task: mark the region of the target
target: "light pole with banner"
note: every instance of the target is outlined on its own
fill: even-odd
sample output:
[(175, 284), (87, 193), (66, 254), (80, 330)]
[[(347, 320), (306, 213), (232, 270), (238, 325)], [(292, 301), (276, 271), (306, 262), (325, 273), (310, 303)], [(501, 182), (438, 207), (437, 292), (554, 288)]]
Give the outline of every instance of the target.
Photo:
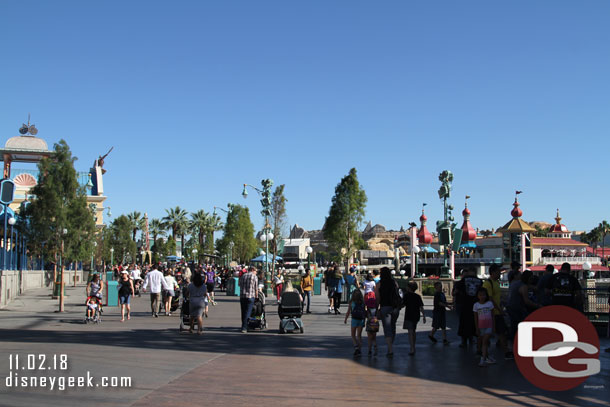
[(9, 179), (5, 179), (0, 182), (0, 202), (4, 207), (3, 215), (4, 220), (3, 235), (3, 270), (7, 270), (7, 256), (8, 252), (7, 247), (7, 234), (8, 210), (8, 206), (13, 200), (15, 185), (13, 181)]

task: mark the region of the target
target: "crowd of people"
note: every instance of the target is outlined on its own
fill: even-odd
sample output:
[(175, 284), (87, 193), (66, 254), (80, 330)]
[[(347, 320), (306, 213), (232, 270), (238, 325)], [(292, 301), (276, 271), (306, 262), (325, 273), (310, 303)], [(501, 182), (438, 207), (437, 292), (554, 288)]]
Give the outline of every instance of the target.
[[(511, 343), (514, 339), (518, 325), (533, 311), (546, 305), (564, 305), (583, 311), (582, 287), (571, 272), (569, 263), (564, 263), (558, 271), (550, 264), (541, 277), (536, 276), (528, 269), (520, 271), (521, 265), (515, 262), (507, 269), (495, 264), (489, 267), (489, 279), (478, 278), (474, 269), (462, 269), (460, 279), (452, 286), (453, 303), (448, 302), (441, 282), (435, 282), (432, 317), (432, 329), (427, 336), (432, 343), (437, 343), (436, 332), (441, 331), (443, 345), (451, 344), (447, 336), (447, 310), (455, 310), (459, 320), (457, 334), (461, 339), (459, 346), (463, 349), (475, 344), (479, 366), (486, 366), (497, 362), (489, 351), (491, 339), (495, 337), (497, 346), (508, 360), (513, 359)], [(344, 273), (337, 264), (331, 263), (324, 272), (323, 279), (328, 301), (328, 314), (341, 315), (342, 300), (347, 299), (344, 323), (351, 317), (351, 335), (355, 356), (361, 356), (363, 347), (362, 330), (366, 332), (369, 356), (378, 355), (377, 334), (382, 326), (387, 349), (386, 357), (393, 357), (397, 323), (401, 309), (405, 308), (403, 326), (408, 332), (409, 355), (414, 356), (417, 327), (420, 319), (426, 322), (422, 297), (418, 293), (418, 285), (411, 280), (402, 291), (387, 266), (358, 277), (355, 266)], [(130, 298), (143, 292), (150, 292), (151, 316), (158, 317), (162, 305), (166, 316), (171, 314), (175, 299), (182, 295), (190, 300), (190, 332), (194, 332), (194, 325), (202, 332), (203, 318), (208, 316), (209, 304), (215, 305), (215, 290), (226, 290), (228, 278), (239, 276), (241, 320), (241, 332), (248, 333), (248, 323), (256, 299), (263, 290), (264, 279), (262, 271), (254, 267), (223, 268), (212, 265), (184, 265), (176, 267), (143, 267), (133, 264), (126, 267), (115, 267), (121, 308), (121, 322), (130, 319)], [(276, 272), (271, 286), (279, 304), (283, 292), (296, 290), (300, 294), (302, 313), (311, 313), (311, 304), (314, 282), (311, 271), (308, 267), (295, 278), (287, 273), (285, 269), (279, 268)], [(87, 285), (88, 306), (94, 314), (104, 288), (97, 274)], [(509, 283), (507, 295), (502, 295), (500, 280), (505, 271)]]

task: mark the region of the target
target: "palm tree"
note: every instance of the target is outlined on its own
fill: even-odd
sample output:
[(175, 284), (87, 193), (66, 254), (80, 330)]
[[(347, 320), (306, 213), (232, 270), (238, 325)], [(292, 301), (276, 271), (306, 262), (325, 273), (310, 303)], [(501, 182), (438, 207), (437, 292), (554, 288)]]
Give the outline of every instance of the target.
[(196, 234), (198, 239), (198, 243), (200, 247), (203, 247), (204, 239), (208, 226), (208, 222), (209, 214), (203, 210), (199, 210), (196, 212), (191, 214), (191, 219), (190, 226), (194, 234)]
[(602, 259), (605, 255), (605, 239), (608, 234), (610, 234), (610, 224), (605, 220), (603, 220), (598, 226), (598, 228), (602, 237)]
[(163, 236), (165, 233), (165, 227), (162, 221), (158, 219), (152, 219), (149, 225), (149, 230), (153, 237), (153, 243), (156, 242), (158, 236)]
[(208, 222), (208, 231), (210, 234), (210, 241), (212, 252), (214, 251), (214, 232), (222, 230), (224, 226), (219, 215), (213, 214), (209, 217)]
[(137, 211), (135, 211), (127, 215), (127, 217), (131, 225), (132, 233), (132, 238), (135, 243), (136, 240), (136, 235), (138, 230), (142, 230), (145, 226), (145, 219), (143, 218), (141, 213)]
[(187, 223), (187, 211), (183, 210), (178, 206), (174, 208), (166, 209), (166, 216), (162, 218), (162, 222), (166, 228), (170, 228), (172, 231), (172, 238), (175, 242), (176, 235), (181, 233), (184, 227)]

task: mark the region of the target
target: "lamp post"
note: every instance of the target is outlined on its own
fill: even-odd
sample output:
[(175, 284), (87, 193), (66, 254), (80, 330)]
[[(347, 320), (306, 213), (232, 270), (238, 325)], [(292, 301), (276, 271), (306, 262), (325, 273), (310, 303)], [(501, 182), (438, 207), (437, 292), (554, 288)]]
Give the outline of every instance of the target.
[(110, 248), (111, 258), (111, 270), (113, 267), (113, 262), (114, 248), (112, 247)]
[(195, 263), (198, 263), (198, 260), (197, 255), (198, 251), (195, 247), (192, 251), (192, 255)]
[(62, 231), (61, 241), (60, 258), (61, 274), (60, 279), (60, 284), (59, 307), (59, 312), (64, 312), (64, 261), (63, 257), (64, 253), (64, 242), (65, 236), (68, 232), (66, 228), (63, 228)]
[(412, 250), (413, 255), (412, 262), (414, 262), (415, 266), (415, 275), (412, 277), (415, 277), (418, 273), (418, 254), (419, 254), (421, 250), (419, 246), (415, 245)]
[(586, 278), (590, 278), (591, 277), (590, 273), (592, 266), (593, 265), (589, 262), (587, 261), (583, 263), (582, 267), (584, 271), (585, 276), (582, 277)]
[(264, 179), (260, 182), (263, 188), (262, 190), (248, 184), (243, 184), (242, 196), (246, 199), (248, 195), (247, 187), (249, 186), (259, 193), (262, 199), (261, 200), (262, 209), (261, 213), (264, 217), (265, 223), (263, 230), (263, 234), (265, 237), (266, 246), (265, 263), (265, 270), (266, 288), (267, 294), (271, 294), (271, 281), (272, 277), (269, 271), (268, 253), (269, 251), (269, 240), (272, 240), (274, 236), (271, 232), (271, 228), (268, 220), (271, 213), (271, 188), (274, 182), (270, 179)]
[(313, 251), (313, 250), (309, 245), (307, 248), (306, 246), (306, 250), (308, 257), (308, 267), (310, 267), (310, 256)]
[(10, 256), (9, 261), (10, 269), (14, 269), (13, 264), (13, 250), (12, 248), (14, 240), (13, 235), (14, 228), (13, 227), (16, 222), (15, 218), (11, 216), (8, 220), (8, 223), (11, 227), (11, 231), (10, 235), (11, 237), (11, 241), (10, 239), (11, 245)]
[(93, 272), (94, 268), (94, 259), (95, 249), (97, 245), (97, 241), (94, 241), (93, 243), (93, 247), (91, 259), (91, 272)]

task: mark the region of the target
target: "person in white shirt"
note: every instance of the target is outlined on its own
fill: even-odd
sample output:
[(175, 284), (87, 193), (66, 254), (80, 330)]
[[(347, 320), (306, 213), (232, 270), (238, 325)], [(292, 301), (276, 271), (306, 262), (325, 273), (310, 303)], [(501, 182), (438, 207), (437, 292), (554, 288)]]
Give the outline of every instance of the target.
[(167, 284), (171, 288), (164, 291), (165, 301), (165, 315), (170, 317), (171, 313), (171, 305), (172, 299), (175, 295), (175, 289), (178, 285), (176, 280), (172, 274), (170, 270), (166, 270), (164, 274), (164, 278)]
[[(162, 273), (155, 268), (147, 273), (143, 287), (143, 291), (146, 291), (148, 286), (150, 285), (151, 310), (154, 317), (158, 317), (159, 308), (160, 304), (161, 290), (162, 287), (167, 290), (171, 289), (170, 288), (165, 279)], [(173, 286), (171, 288), (173, 291)]]
[(134, 264), (131, 271), (130, 272), (130, 276), (133, 281), (134, 289), (135, 290), (134, 295), (138, 295), (139, 298), (140, 296), (140, 289), (142, 282), (141, 273), (138, 266)]

